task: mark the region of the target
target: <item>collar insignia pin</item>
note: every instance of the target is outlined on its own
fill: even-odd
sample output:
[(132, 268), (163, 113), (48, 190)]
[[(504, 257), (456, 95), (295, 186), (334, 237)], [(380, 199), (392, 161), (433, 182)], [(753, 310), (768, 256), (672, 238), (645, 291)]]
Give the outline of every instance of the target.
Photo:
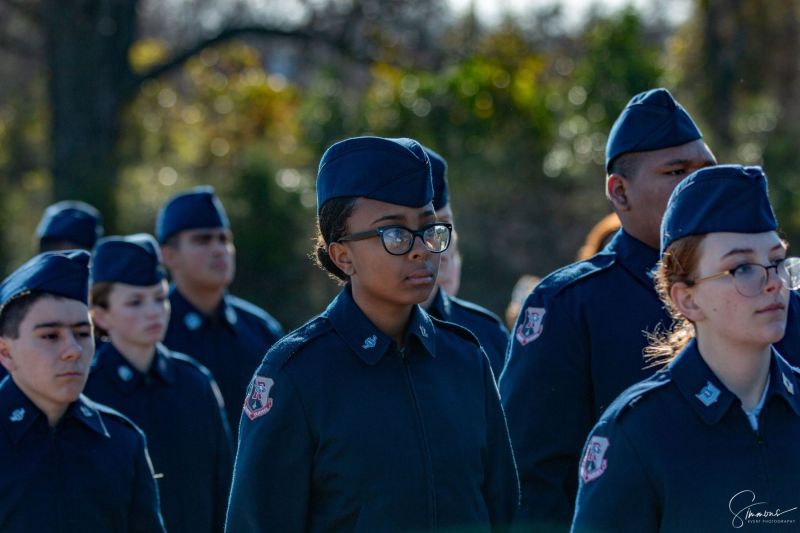
[(361, 349), (365, 349), (365, 350), (374, 348), (377, 344), (377, 335), (372, 335), (364, 340), (364, 342)]
[(81, 413), (87, 418), (93, 416), (93, 413), (87, 406), (83, 405), (80, 408)]
[(719, 400), (720, 390), (714, 385), (709, 381), (701, 391), (695, 395), (707, 408)]
[(9, 417), (10, 422), (19, 422), (23, 420), (25, 415), (25, 409), (23, 408), (19, 408), (15, 410), (14, 410)]
[(124, 365), (120, 365), (117, 371), (118, 375), (122, 380), (126, 382), (132, 380), (133, 374), (130, 368)]
[(427, 330), (423, 327), (425, 326), (420, 325), (420, 332), (423, 337), (427, 338), (428, 336)]
[(789, 393), (790, 395), (794, 395), (794, 386), (793, 384), (785, 374), (782, 375), (783, 379), (783, 383), (786, 389)]
[(193, 312), (188, 312), (184, 317), (184, 323), (187, 328), (192, 331), (197, 330), (202, 324), (202, 319), (197, 313)]
[(227, 321), (232, 325), (236, 324), (238, 317), (235, 309), (234, 308), (229, 306), (230, 307), (226, 307), (225, 314)]

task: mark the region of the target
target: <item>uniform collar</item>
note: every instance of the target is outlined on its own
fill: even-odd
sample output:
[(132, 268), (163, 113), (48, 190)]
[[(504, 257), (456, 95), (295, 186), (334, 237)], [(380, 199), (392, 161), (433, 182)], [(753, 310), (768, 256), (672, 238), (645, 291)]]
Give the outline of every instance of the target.
[(233, 328), (238, 321), (239, 317), (237, 312), (231, 301), (229, 294), (225, 292), (222, 299), (214, 312), (210, 315), (206, 315), (193, 306), (177, 288), (173, 283), (170, 289), (170, 299), (172, 307), (172, 315), (174, 319), (180, 321), (190, 331), (199, 330), (202, 326), (214, 323), (221, 323)]
[[(376, 364), (394, 344), (393, 340), (378, 329), (372, 323), (360, 309), (353, 299), (349, 285), (347, 285), (330, 304), (324, 313), (345, 343), (365, 362), (370, 365)], [(435, 356), (435, 331), (431, 318), (416, 304), (413, 308), (406, 335), (407, 344), (411, 342), (419, 342), (431, 356)]]
[(96, 357), (96, 366), (98, 370), (102, 367), (109, 376), (112, 382), (117, 389), (126, 394), (134, 391), (150, 376), (160, 379), (169, 384), (175, 382), (174, 364), (167, 351), (160, 343), (156, 347), (156, 351), (153, 361), (147, 374), (141, 372), (129, 363), (119, 351), (109, 342), (102, 347)]
[[(0, 381), (0, 425), (5, 427), (14, 444), (18, 443), (22, 438), (38, 421), (47, 425), (46, 416), (15, 384), (10, 375)], [(109, 437), (109, 434), (93, 402), (82, 395), (69, 406), (60, 423), (67, 417), (74, 418), (91, 430), (103, 436)]]
[[(697, 348), (697, 340), (693, 339), (675, 360), (670, 365), (671, 375), (679, 390), (701, 418), (709, 425), (718, 423), (732, 405), (738, 398), (720, 381), (702, 358)], [(770, 365), (770, 383), (767, 391), (766, 402), (768, 403), (772, 396), (777, 395), (785, 399), (796, 413), (800, 416), (800, 404), (798, 400), (800, 390), (796, 376), (786, 361), (773, 349)]]
[(448, 321), (451, 314), (451, 310), (452, 304), (450, 299), (444, 290), (437, 286), (435, 288), (436, 293), (427, 311), (432, 316), (442, 320)]
[(660, 258), (658, 250), (650, 247), (630, 235), (621, 228), (602, 252), (614, 252), (618, 260), (631, 274), (648, 287), (655, 291), (654, 287), (653, 272)]

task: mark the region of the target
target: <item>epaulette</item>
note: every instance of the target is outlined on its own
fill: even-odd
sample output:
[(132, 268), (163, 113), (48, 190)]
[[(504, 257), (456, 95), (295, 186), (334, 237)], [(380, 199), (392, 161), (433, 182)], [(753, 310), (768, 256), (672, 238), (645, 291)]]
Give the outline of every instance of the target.
[(283, 337), (271, 346), (264, 358), (263, 364), (269, 362), (278, 367), (282, 366), (294, 355), (313, 339), (333, 330), (331, 323), (324, 315), (318, 315), (303, 325)]
[(605, 420), (619, 420), (624, 414), (630, 410), (647, 395), (671, 382), (671, 375), (667, 369), (657, 372), (650, 377), (631, 386), (620, 394), (609, 406), (601, 418)]
[(255, 317), (267, 323), (269, 329), (273, 331), (275, 334), (279, 334), (282, 330), (280, 323), (271, 315), (267, 311), (256, 305), (241, 298), (228, 294), (227, 299), (228, 303), (237, 309)]
[(497, 315), (488, 309), (477, 304), (451, 296), (448, 297), (452, 304), (469, 311), (487, 318), (502, 325), (504, 324)]
[(612, 252), (601, 252), (588, 259), (567, 265), (558, 269), (544, 277), (534, 290), (534, 292), (543, 297), (553, 296), (565, 288), (577, 282), (609, 268), (615, 264), (616, 260), (616, 254)]
[(184, 353), (165, 348), (171, 359), (179, 363), (185, 364), (192, 367), (206, 375), (210, 377), (212, 376), (211, 372), (207, 368), (194, 358)]
[(428, 315), (430, 319), (436, 328), (451, 331), (465, 339), (475, 344), (480, 348), (481, 346), (479, 341), (475, 335), (471, 331), (464, 327), (457, 324), (439, 319), (432, 316)]
[(102, 414), (107, 416), (112, 420), (116, 420), (138, 433), (144, 436), (143, 432), (130, 418), (118, 411), (104, 404), (101, 404), (94, 401), (82, 394), (81, 396), (81, 400)]

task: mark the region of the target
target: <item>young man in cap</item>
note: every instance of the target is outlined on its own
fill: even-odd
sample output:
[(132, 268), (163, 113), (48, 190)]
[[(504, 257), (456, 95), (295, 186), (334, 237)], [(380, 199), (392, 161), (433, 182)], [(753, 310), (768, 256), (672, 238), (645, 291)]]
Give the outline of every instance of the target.
[(46, 208), (36, 231), (39, 252), (75, 249), (91, 250), (97, 240), (103, 236), (104, 229), (101, 215), (93, 206), (81, 201), (68, 200), (55, 203)]
[(0, 531), (163, 531), (157, 491), (143, 433), (135, 425), (118, 413), (93, 402), (82, 395), (94, 349), (93, 335), (87, 304), (87, 289), (89, 254), (83, 251), (41, 253), (11, 274), (0, 286), (0, 362), (10, 375), (0, 382), (0, 455), (4, 459), (0, 472), (0, 490), (3, 500), (0, 510)]
[(254, 371), (271, 345), (283, 335), (281, 325), (265, 311), (248, 302), (228, 294), (227, 290), (234, 277), (235, 267), (235, 249), (228, 219), (222, 204), (211, 187), (198, 187), (172, 197), (162, 208), (157, 219), (156, 236), (162, 247), (163, 261), (170, 273), (173, 284), (170, 293), (172, 312), (164, 344), (171, 349), (192, 356), (211, 371), (221, 390), (229, 423), (235, 443), (246, 389)]
[(657, 295), (650, 274), (658, 260), (660, 222), (670, 194), (679, 181), (698, 168), (716, 164), (692, 118), (666, 89), (656, 89), (634, 96), (610, 131), (606, 153), (606, 193), (623, 226), (606, 248), (592, 258), (565, 267), (545, 277), (524, 302), (512, 336), (507, 364), (499, 384), (520, 475), (523, 502), (518, 522), (535, 530), (567, 530), (570, 524), (577, 487), (578, 460), (587, 434), (604, 410), (622, 390), (652, 373), (641, 353), (648, 342), (647, 333), (672, 324)]
[[(471, 302), (456, 298), (456, 292), (460, 283), (460, 257), (457, 251), (454, 228), (453, 233), (454, 238), (449, 249), (441, 254), (440, 267), (436, 285), (427, 301), (420, 305), (436, 318), (457, 324), (471, 331), (478, 339), (489, 359), (495, 378), (498, 378), (504, 365), (509, 333), (498, 316), (487, 309)], [(430, 149), (424, 148), (431, 162), (433, 189), (433, 204), (437, 221), (453, 224), (453, 213), (450, 203), (447, 176), (447, 164), (442, 156)]]

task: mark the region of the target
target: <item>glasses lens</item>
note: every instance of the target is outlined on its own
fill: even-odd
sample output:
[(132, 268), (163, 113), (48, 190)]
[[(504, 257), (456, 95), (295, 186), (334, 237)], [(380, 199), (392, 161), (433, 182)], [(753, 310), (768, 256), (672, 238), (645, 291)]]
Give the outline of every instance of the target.
[(791, 257), (784, 260), (778, 268), (778, 274), (787, 289), (794, 290), (800, 288), (800, 258), (796, 257)]
[(384, 246), (389, 253), (395, 255), (402, 255), (406, 253), (411, 249), (413, 240), (413, 234), (407, 229), (400, 227), (387, 228), (382, 233), (382, 238)]
[(761, 265), (753, 264), (743, 264), (734, 269), (733, 274), (735, 284), (738, 292), (744, 296), (751, 297), (758, 295), (764, 287), (767, 277), (767, 269)]
[(442, 224), (434, 224), (425, 229), (423, 233), (423, 241), (426, 247), (432, 252), (439, 253), (443, 252), (448, 248), (450, 239), (450, 228)]

